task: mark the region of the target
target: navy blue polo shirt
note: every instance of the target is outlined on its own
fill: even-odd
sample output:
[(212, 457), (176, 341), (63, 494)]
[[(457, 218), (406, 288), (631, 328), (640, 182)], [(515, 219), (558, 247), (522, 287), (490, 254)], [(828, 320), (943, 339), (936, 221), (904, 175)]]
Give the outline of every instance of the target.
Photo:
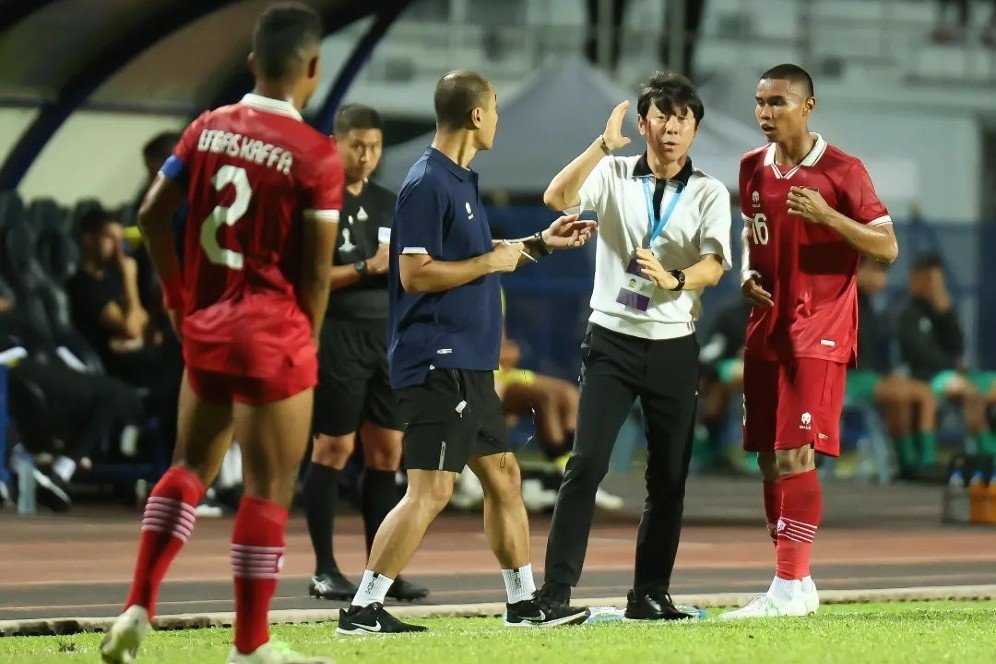
[(477, 173), (461, 167), (439, 151), (429, 147), (410, 169), (398, 195), (391, 240), (389, 287), (389, 368), (392, 387), (396, 389), (423, 384), (431, 367), (470, 370), (495, 370), (498, 364), (502, 327), (498, 275), (490, 274), (458, 287), (437, 293), (408, 293), (401, 286), (398, 261), (401, 254), (426, 254), (437, 260), (452, 262), (470, 259), (492, 251), (492, 238), (484, 207), (480, 199)]

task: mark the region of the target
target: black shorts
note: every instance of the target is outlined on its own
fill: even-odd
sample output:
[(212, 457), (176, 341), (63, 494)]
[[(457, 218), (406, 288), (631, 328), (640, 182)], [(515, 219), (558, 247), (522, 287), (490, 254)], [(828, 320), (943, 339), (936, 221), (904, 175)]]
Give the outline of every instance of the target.
[(396, 398), (390, 385), (387, 363), (387, 339), (386, 322), (369, 322), (327, 321), (322, 327), (319, 354), (319, 381), (315, 390), (313, 430), (317, 434), (339, 436), (357, 431), (363, 421), (367, 421), (387, 429), (402, 430), (401, 421), (398, 415)]
[(508, 437), (500, 402), (495, 391), (493, 371), (433, 369), (422, 385), (398, 389), (397, 394), (400, 417), (404, 423), (404, 464), (406, 469), (439, 470), (461, 472), (470, 457), (503, 453), (509, 450)]

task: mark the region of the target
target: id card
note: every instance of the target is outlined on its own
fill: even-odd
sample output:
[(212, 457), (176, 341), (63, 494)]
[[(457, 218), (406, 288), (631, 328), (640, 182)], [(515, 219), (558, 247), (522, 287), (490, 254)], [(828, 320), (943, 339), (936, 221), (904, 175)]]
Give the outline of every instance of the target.
[(391, 236), (391, 227), (378, 227), (378, 244), (389, 244)]
[(648, 310), (653, 294), (656, 289), (655, 283), (644, 275), (634, 255), (630, 259), (626, 270), (624, 284), (620, 290), (616, 301), (628, 308), (643, 312)]

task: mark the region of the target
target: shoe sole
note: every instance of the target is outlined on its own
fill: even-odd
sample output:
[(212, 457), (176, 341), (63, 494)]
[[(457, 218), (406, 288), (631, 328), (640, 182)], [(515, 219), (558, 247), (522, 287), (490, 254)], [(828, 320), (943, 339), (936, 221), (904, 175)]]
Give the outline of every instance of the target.
[(344, 629), (341, 627), (337, 627), (335, 633), (342, 636), (361, 637), (365, 636), (378, 637), (385, 637), (396, 636), (404, 634), (412, 634), (424, 632), (429, 630), (418, 630), (399, 632), (386, 632), (382, 631), (374, 632), (361, 629), (349, 630)]
[(351, 600), (356, 591), (331, 594), (323, 594), (311, 589), (308, 596), (318, 599), (334, 601), (344, 601)]
[(633, 618), (623, 615), (622, 622), (658, 623), (683, 623), (690, 622), (696, 618), (695, 616), (691, 616), (670, 618)]
[(536, 628), (555, 627), (565, 625), (581, 624), (590, 617), (590, 611), (586, 609), (575, 614), (563, 617), (555, 620), (538, 623), (526, 621), (516, 622), (509, 622), (506, 618), (504, 622), (505, 627), (522, 628)]
[(387, 598), (393, 599), (397, 601), (406, 602), (412, 602), (424, 599), (428, 596), (429, 592), (424, 592), (426, 593), (416, 595), (404, 596), (394, 595), (388, 594)]

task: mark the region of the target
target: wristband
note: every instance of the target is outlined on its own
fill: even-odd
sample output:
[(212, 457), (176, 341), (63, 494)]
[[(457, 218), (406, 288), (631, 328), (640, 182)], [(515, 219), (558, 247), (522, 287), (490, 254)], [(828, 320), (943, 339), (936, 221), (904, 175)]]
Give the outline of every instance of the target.
[(164, 304), (167, 309), (178, 309), (182, 308), (184, 299), (184, 293), (181, 271), (176, 271), (167, 278), (161, 279), (161, 284)]
[(600, 147), (605, 155), (610, 155), (611, 151), (608, 147), (606, 143), (604, 138), (604, 134), (599, 136), (600, 143)]
[(685, 281), (685, 275), (683, 271), (679, 270), (673, 270), (669, 273), (676, 279), (677, 285), (670, 291), (681, 291), (684, 289)]

